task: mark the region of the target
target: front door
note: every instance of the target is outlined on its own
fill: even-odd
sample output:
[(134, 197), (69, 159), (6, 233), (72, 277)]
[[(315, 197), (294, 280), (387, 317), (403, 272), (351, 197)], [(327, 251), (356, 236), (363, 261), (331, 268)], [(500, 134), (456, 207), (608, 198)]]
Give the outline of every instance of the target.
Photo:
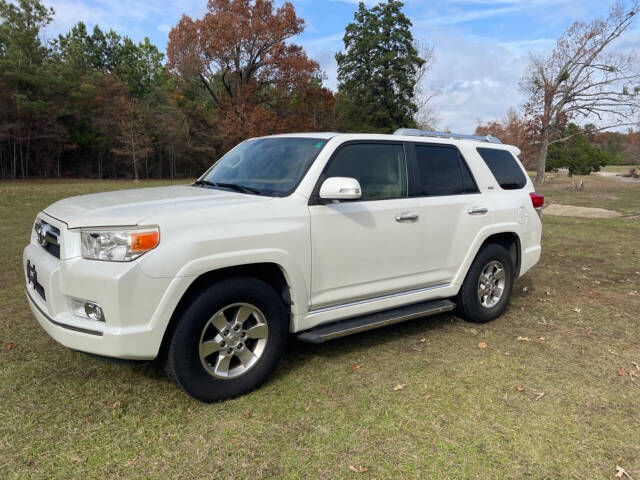
[(311, 299), (312, 309), (345, 304), (351, 302), (409, 290), (415, 287), (421, 268), (418, 245), (420, 230), (420, 220), (415, 211), (416, 199), (408, 197), (407, 164), (404, 145), (400, 142), (359, 142), (342, 145), (329, 162), (320, 180), (332, 177), (354, 177), (360, 182), (362, 193), (361, 200), (310, 205), (312, 256), (312, 272)]

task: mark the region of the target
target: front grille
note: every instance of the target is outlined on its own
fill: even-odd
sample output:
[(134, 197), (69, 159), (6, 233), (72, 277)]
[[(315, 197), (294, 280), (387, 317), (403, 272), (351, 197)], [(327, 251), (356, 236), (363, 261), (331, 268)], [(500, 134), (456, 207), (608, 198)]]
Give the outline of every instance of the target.
[(53, 256), (60, 259), (60, 230), (56, 227), (40, 219), (35, 222), (34, 228), (38, 243)]

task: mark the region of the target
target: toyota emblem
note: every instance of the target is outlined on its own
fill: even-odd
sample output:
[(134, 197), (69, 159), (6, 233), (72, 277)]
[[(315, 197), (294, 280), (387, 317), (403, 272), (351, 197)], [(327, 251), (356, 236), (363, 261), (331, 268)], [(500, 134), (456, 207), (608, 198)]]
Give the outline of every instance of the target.
[(38, 227), (36, 231), (37, 237), (38, 237), (38, 241), (43, 247), (46, 246), (47, 240), (46, 235), (47, 237), (47, 233), (51, 230), (48, 224), (43, 224), (41, 223)]

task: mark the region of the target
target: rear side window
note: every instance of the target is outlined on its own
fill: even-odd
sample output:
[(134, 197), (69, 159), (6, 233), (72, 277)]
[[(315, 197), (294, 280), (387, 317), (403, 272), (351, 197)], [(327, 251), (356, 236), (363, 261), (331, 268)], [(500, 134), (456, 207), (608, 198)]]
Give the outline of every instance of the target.
[(477, 148), (478, 152), (485, 162), (502, 188), (508, 190), (521, 189), (526, 185), (527, 181), (526, 177), (514, 156), (509, 151), (489, 148)]
[(416, 158), (418, 170), (415, 196), (436, 196), (453, 195), (478, 192), (477, 187), (466, 165), (455, 148), (430, 145), (415, 145)]
[(325, 178), (334, 177), (350, 177), (358, 180), (362, 190), (361, 200), (387, 199), (405, 197), (407, 189), (406, 172), (406, 164), (403, 144), (398, 144), (359, 143), (344, 146), (335, 155), (325, 172)]

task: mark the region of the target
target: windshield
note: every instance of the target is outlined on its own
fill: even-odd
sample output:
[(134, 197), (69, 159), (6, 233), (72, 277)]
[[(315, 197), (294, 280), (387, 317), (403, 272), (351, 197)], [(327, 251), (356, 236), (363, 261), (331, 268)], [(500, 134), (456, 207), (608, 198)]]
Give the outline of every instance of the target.
[(200, 183), (225, 188), (233, 187), (237, 190), (271, 196), (286, 196), (293, 192), (312, 163), (328, 140), (315, 138), (284, 137), (276, 138), (271, 137), (247, 140), (237, 146), (226, 154), (201, 178)]

